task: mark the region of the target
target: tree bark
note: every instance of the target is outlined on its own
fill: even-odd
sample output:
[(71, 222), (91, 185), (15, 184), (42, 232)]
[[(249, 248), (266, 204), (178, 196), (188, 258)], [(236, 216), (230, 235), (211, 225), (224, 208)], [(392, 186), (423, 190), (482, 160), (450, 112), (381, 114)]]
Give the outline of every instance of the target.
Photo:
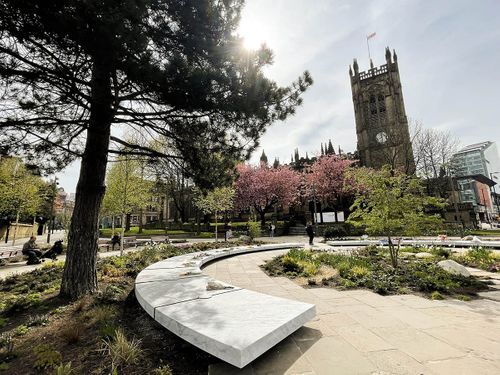
[(111, 86), (110, 81), (110, 69), (101, 61), (94, 59), (94, 63), (91, 81), (91, 107), (85, 149), (82, 159), (78, 184), (76, 190), (76, 198), (68, 240), (68, 251), (64, 269), (60, 292), (61, 296), (75, 299), (83, 295), (95, 292), (97, 288), (97, 272), (96, 268), (98, 245), (98, 235), (99, 213), (105, 190), (105, 180), (108, 152), (111, 125), (113, 117)]

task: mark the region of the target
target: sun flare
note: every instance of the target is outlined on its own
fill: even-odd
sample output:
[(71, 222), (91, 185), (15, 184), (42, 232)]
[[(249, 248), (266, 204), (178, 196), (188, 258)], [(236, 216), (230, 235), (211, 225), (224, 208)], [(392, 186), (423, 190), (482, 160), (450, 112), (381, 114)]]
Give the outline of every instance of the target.
[(254, 20), (248, 19), (243, 18), (238, 29), (238, 33), (243, 39), (243, 44), (245, 48), (251, 50), (255, 50), (259, 48), (262, 44), (266, 44), (266, 36), (263, 30), (262, 25), (259, 24), (258, 20)]

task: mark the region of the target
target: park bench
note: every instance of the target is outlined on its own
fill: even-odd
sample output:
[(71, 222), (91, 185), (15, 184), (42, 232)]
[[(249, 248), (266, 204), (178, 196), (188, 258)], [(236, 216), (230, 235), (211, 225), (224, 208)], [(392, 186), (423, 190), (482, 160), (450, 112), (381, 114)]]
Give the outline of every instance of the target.
[(164, 235), (165, 236), (151, 236), (151, 242), (156, 243), (170, 243), (170, 240), (168, 236)]
[(201, 268), (204, 264), (218, 258), (253, 252), (303, 247), (303, 244), (272, 244), (268, 245), (235, 247), (187, 254), (171, 258), (152, 264), (140, 272), (135, 281), (135, 295), (140, 304), (149, 315), (166, 328), (178, 336), (205, 351), (235, 366), (242, 368), (294, 332), (315, 316), (315, 305), (268, 295), (230, 285), (214, 279), (202, 273)]
[(0, 259), (7, 259), (16, 257), (23, 256), (22, 251), (22, 249), (16, 248), (5, 248), (1, 249), (0, 247)]
[(138, 244), (137, 237), (135, 236), (128, 236), (130, 237), (125, 237), (123, 238), (124, 248), (131, 247), (136, 247)]

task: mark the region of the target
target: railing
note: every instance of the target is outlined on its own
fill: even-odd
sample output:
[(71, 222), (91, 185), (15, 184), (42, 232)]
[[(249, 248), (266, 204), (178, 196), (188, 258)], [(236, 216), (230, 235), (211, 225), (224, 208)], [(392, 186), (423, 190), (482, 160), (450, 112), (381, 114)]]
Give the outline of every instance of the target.
[(387, 64), (384, 64), (377, 68), (372, 68), (365, 72), (365, 71), (359, 73), (360, 79), (361, 80), (362, 80), (374, 77), (388, 72), (388, 69)]

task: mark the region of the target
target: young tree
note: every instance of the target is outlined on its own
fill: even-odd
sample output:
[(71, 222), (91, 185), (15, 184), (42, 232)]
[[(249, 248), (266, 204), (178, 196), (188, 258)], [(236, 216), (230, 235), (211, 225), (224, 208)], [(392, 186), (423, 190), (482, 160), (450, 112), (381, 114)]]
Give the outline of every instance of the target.
[(296, 202), (299, 196), (301, 180), (300, 174), (283, 165), (277, 168), (269, 168), (265, 166), (254, 167), (247, 164), (240, 164), (237, 169), (239, 175), (235, 183), (236, 195), (236, 206), (240, 209), (244, 210), (253, 207), (260, 216), (262, 228), (265, 226), (265, 213), (275, 206), (288, 206)]
[(308, 199), (319, 199), (320, 201), (329, 205), (342, 205), (342, 199), (347, 196), (353, 194), (354, 190), (354, 183), (353, 179), (346, 176), (346, 172), (355, 161), (344, 159), (334, 154), (329, 154), (319, 158), (311, 167), (311, 173), (306, 174), (305, 194)]
[(205, 195), (204, 195), (199, 192), (195, 200), (195, 205), (202, 211), (206, 214), (213, 214), (215, 218), (215, 238), (217, 243), (218, 237), (218, 218), (219, 214), (230, 210), (233, 208), (234, 202), (235, 190), (230, 187), (220, 187), (210, 191)]
[[(245, 158), (256, 148), (260, 136), (273, 121), (286, 119), (301, 102), (301, 95), (313, 81), (307, 72), (289, 87), (281, 87), (264, 76), (263, 68), (272, 62), (272, 52), (265, 47), (255, 51), (245, 51), (236, 32), (243, 0), (166, 0), (106, 1), (54, 0), (41, 5), (39, 0), (5, 0), (0, 3), (0, 76), (3, 86), (1, 108), (3, 115), (0, 124), (2, 141), (38, 160), (44, 157), (47, 168), (58, 168), (79, 156), (82, 161), (68, 243), (68, 251), (61, 287), (61, 295), (73, 298), (98, 290), (96, 268), (99, 212), (105, 190), (104, 184), (108, 154), (132, 154), (184, 160), (194, 181), (206, 188), (214, 185), (209, 172), (214, 165), (212, 154), (223, 155), (222, 161)], [(111, 127), (128, 127), (139, 129), (154, 138), (165, 137), (171, 140), (178, 152), (168, 154), (127, 142), (115, 133), (111, 134)]]
[(45, 185), (46, 185), (40, 177), (33, 175), (19, 158), (0, 158), (0, 216), (15, 217), (16, 221), (12, 244), (15, 244), (17, 229), (20, 219), (24, 218), (28, 218), (32, 219), (41, 209), (46, 197), (45, 194), (48, 190)]
[(359, 227), (365, 227), (367, 232), (371, 234), (382, 234), (388, 237), (390, 255), (393, 267), (397, 268), (401, 238), (397, 238), (397, 247), (393, 240), (398, 236), (416, 236), (430, 229), (438, 229), (442, 224), (443, 220), (439, 213), (429, 213), (428, 210), (441, 210), (445, 205), (445, 201), (438, 198), (427, 196), (423, 193), (423, 187), (421, 181), (417, 178), (398, 171), (391, 171), (387, 166), (380, 170), (364, 168), (353, 170), (352, 175), (358, 187), (356, 199), (351, 208), (352, 212), (349, 217), (348, 222)]
[(131, 213), (135, 209), (139, 209), (151, 202), (151, 182), (144, 180), (141, 175), (140, 168), (140, 163), (136, 160), (131, 160), (126, 156), (118, 158), (109, 170), (107, 177), (107, 189), (104, 197), (103, 206), (109, 213), (121, 215), (121, 231), (120, 256), (123, 252), (123, 246), (126, 216)]

